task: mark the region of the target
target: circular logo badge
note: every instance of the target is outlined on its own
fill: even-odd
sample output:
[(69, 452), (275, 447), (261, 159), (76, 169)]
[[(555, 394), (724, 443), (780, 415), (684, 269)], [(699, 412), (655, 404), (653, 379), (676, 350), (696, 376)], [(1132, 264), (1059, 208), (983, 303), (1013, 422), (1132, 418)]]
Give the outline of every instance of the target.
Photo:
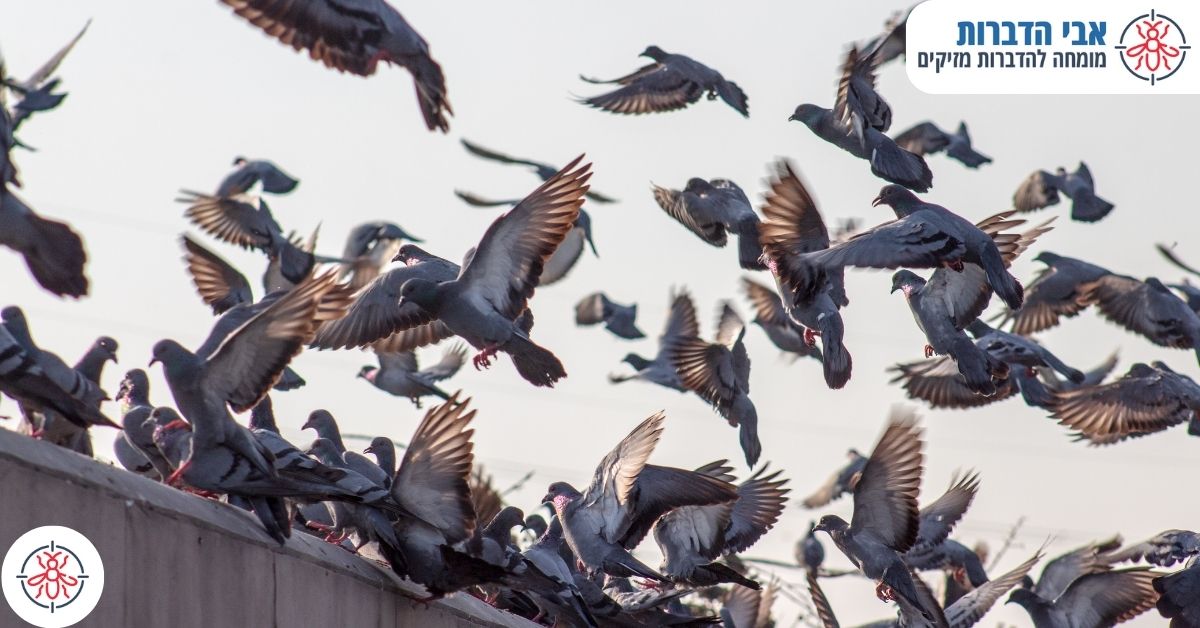
[(21, 619), (39, 628), (63, 628), (77, 623), (89, 615), (100, 599), (104, 584), (104, 571), (101, 558), (94, 545), (80, 533), (70, 528), (59, 526), (43, 526), (25, 533), (9, 548), (0, 567), (0, 587), (8, 604)]
[(1124, 66), (1130, 74), (1153, 85), (1174, 75), (1182, 66), (1191, 47), (1180, 25), (1169, 16), (1151, 10), (1150, 12), (1139, 16), (1130, 21), (1121, 34), (1119, 43), (1115, 47)]

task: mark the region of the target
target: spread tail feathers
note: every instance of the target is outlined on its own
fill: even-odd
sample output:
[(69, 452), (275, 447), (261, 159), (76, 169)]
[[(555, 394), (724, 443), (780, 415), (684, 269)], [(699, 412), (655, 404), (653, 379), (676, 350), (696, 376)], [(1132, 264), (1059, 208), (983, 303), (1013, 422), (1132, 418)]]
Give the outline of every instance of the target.
[(555, 382), (567, 375), (562, 364), (552, 352), (535, 344), (531, 340), (514, 335), (501, 349), (511, 356), (514, 364), (522, 377), (536, 386), (552, 387)]

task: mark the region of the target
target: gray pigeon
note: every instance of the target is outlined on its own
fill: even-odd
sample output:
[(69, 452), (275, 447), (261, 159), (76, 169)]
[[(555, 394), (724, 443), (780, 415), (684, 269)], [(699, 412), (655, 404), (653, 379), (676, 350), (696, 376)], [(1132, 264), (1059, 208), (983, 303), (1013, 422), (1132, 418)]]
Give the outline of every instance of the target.
[(894, 12), (885, 23), (883, 32), (863, 45), (860, 49), (874, 55), (878, 66), (897, 58), (905, 56), (906, 46), (906, 27), (908, 17), (912, 9)]
[(1042, 597), (1033, 589), (1024, 587), (1016, 588), (1009, 597), (1008, 603), (1016, 603), (1028, 612), (1036, 628), (1100, 628), (1129, 620), (1155, 607), (1158, 596), (1151, 582), (1160, 575), (1144, 567), (1093, 573), (1083, 576), (1071, 582), (1061, 594), (1053, 599)]
[[(954, 482), (944, 495), (920, 510), (917, 538), (913, 545), (904, 555), (904, 559), (910, 568), (917, 571), (948, 568), (964, 569), (972, 586), (977, 588), (989, 580), (978, 557), (973, 551), (949, 539), (949, 535), (970, 506), (978, 490), (979, 482), (977, 474), (971, 473)], [(963, 550), (970, 555), (965, 557)]]
[(1058, 255), (1044, 250), (1032, 259), (1047, 266), (1026, 287), (1024, 305), (1016, 310), (1006, 310), (1001, 321), (1002, 325), (1012, 321), (1011, 332), (1021, 335), (1029, 335), (1059, 325), (1060, 319), (1074, 317), (1087, 307), (1081, 300), (1084, 285), (1098, 280), (1112, 273), (1104, 268), (1076, 259)]
[(637, 576), (665, 582), (665, 577), (636, 559), (630, 553), (644, 538), (658, 518), (676, 508), (726, 503), (737, 498), (736, 488), (723, 480), (691, 471), (647, 464), (648, 459), (661, 436), (665, 415), (659, 412), (644, 420), (608, 454), (597, 467), (590, 485), (583, 494), (564, 481), (551, 484), (542, 502), (551, 504), (562, 524), (568, 545), (589, 572), (600, 571), (618, 577)]
[[(759, 584), (721, 562), (715, 562), (719, 557), (744, 552), (773, 527), (783, 512), (787, 499), (786, 479), (778, 479), (780, 470), (767, 475), (765, 466), (737, 487), (737, 500), (728, 503), (703, 506), (683, 506), (664, 514), (653, 527), (654, 537), (664, 557), (660, 571), (673, 581), (694, 586), (709, 586), (730, 582), (754, 589), (760, 588)], [(723, 460), (699, 468), (695, 471), (727, 482), (733, 482), (732, 470)]]
[(54, 93), (61, 80), (53, 76), (59, 66), (86, 32), (91, 22), (90, 18), (79, 33), (45, 63), (23, 81), (7, 79), (1, 87), (6, 87), (16, 93), (19, 97), (12, 107), (12, 127), (14, 131), (28, 118), (34, 113), (48, 111), (58, 107), (68, 94)]
[[(747, 465), (752, 468), (757, 464), (762, 448), (758, 435), (758, 413), (749, 396), (750, 359), (744, 344), (745, 324), (727, 301), (721, 307), (715, 342), (710, 343), (695, 335), (673, 337), (666, 349), (668, 357), (684, 387), (708, 403), (732, 426), (739, 428), (739, 440)], [(682, 293), (676, 298), (690, 300), (690, 295)]]
[(669, 350), (678, 338), (694, 337), (699, 335), (699, 327), (693, 302), (685, 293), (676, 294), (671, 292), (671, 306), (663, 333), (658, 339), (659, 349), (654, 359), (647, 359), (635, 353), (628, 353), (622, 361), (630, 365), (636, 372), (632, 375), (609, 375), (609, 381), (615, 384), (633, 380), (645, 381), (682, 392), (687, 392), (670, 358)]
[(816, 535), (815, 522), (809, 521), (808, 530), (804, 538), (796, 542), (795, 553), (796, 563), (811, 573), (817, 573), (825, 559), (825, 549)]
[(185, 263), (198, 293), (204, 302), (213, 309), (214, 314), (220, 315), (240, 304), (250, 305), (254, 302), (252, 287), (247, 279), (229, 263), (186, 234), (179, 239), (185, 250)]
[(932, 173), (922, 157), (903, 149), (885, 134), (891, 123), (891, 109), (875, 90), (875, 69), (880, 59), (869, 52), (862, 54), (855, 48), (851, 48), (843, 65), (833, 110), (814, 104), (800, 104), (788, 120), (800, 121), (819, 137), (859, 158), (870, 161), (872, 173), (881, 178), (920, 192), (926, 192), (932, 185)]
[(801, 504), (806, 508), (811, 509), (822, 507), (844, 495), (852, 492), (860, 479), (868, 459), (855, 449), (851, 448), (846, 452), (848, 462), (829, 477), (825, 483), (812, 494), (802, 500)]
[[(37, 361), (38, 352), (29, 350), (9, 330), (6, 325), (0, 324), (0, 391), (16, 400), (24, 407), (54, 411), (76, 425), (103, 424), (107, 419), (98, 411), (98, 405), (76, 395), (72, 395), (69, 387), (64, 388), (62, 379), (53, 377)], [(68, 387), (75, 379), (66, 380)]]
[(1110, 274), (1081, 286), (1079, 301), (1082, 305), (1094, 305), (1103, 317), (1143, 337), (1159, 346), (1194, 350), (1200, 363), (1200, 316), (1184, 301), (1156, 278), (1150, 277), (1143, 282), (1131, 277)]
[[(544, 182), (553, 177), (561, 169), (552, 165), (534, 160), (512, 156), (489, 149), (465, 139), (460, 139), (461, 143), (467, 151), (481, 158), (506, 164), (525, 166), (531, 168), (536, 175)], [(518, 201), (487, 201), (469, 193), (456, 191), (457, 195), (468, 203), (479, 206), (515, 205)], [(601, 194), (593, 190), (589, 190), (586, 195), (589, 200), (603, 204), (617, 202), (614, 198)]]
[(836, 545), (865, 575), (878, 583), (877, 594), (881, 599), (895, 600), (918, 609), (924, 620), (936, 626), (947, 626), (942, 609), (935, 601), (931, 605), (918, 591), (914, 576), (902, 557), (918, 540), (919, 516), (917, 500), (923, 468), (922, 433), (911, 411), (894, 409), (887, 426), (863, 469), (861, 478), (854, 488), (854, 515), (849, 523), (835, 515), (824, 515), (814, 529), (827, 532)]
[[(90, 431), (85, 427), (78, 426), (55, 411), (22, 406), (23, 421), (20, 427), (23, 433), (32, 434), (43, 440), (71, 450), (88, 457), (94, 457), (94, 453)], [(98, 388), (101, 384), (101, 379), (104, 367), (109, 361), (116, 363), (118, 343), (113, 339), (105, 335), (96, 340), (76, 363), (72, 369)], [(93, 398), (90, 403), (99, 411), (101, 402), (109, 398), (101, 389), (102, 396)]]
[(763, 257), (776, 282), (784, 309), (793, 323), (804, 328), (803, 339), (810, 346), (815, 345), (815, 335), (822, 338), (822, 363), (825, 382), (830, 389), (842, 389), (851, 377), (852, 358), (843, 341), (845, 330), (839, 307), (849, 304), (844, 289), (843, 268), (828, 270), (820, 287), (809, 289), (806, 284), (807, 262), (803, 259), (805, 254), (828, 249), (830, 241), (827, 229), (816, 205), (790, 163), (781, 159), (776, 165), (762, 208), (764, 221), (760, 229)]
[(318, 409), (311, 413), (300, 429), (312, 429), (318, 434), (318, 438), (328, 440), (333, 449), (343, 460), (350, 469), (371, 481), (382, 486), (386, 486), (390, 483), (391, 479), (380, 466), (361, 453), (348, 450), (344, 443), (338, 423), (331, 413), (323, 409)]
[[(27, 266), (37, 282), (52, 294), (76, 298), (87, 295), (89, 283), (84, 271), (87, 255), (81, 238), (65, 223), (41, 217), (10, 190), (0, 189), (0, 245), (10, 248), (23, 256)], [(0, 183), (0, 188), (7, 187)]]
[(671, 217), (707, 243), (716, 247), (724, 247), (728, 239), (727, 232), (737, 234), (739, 264), (746, 270), (761, 270), (766, 269), (761, 260), (762, 249), (759, 243), (759, 220), (743, 190), (735, 182), (725, 179), (706, 180), (692, 177), (681, 191), (652, 185), (653, 194), (658, 205)]
[(149, 380), (146, 372), (140, 369), (134, 369), (127, 372), (119, 386), (115, 400), (119, 404), (122, 415), (122, 431), (117, 440), (126, 444), (141, 455), (152, 468), (158, 480), (165, 481), (174, 470), (174, 466), (165, 458), (155, 445), (153, 437), (157, 424), (150, 418), (154, 408), (149, 399)]
[(244, 157), (238, 156), (233, 161), (234, 170), (221, 181), (215, 193), (216, 197), (227, 198), (246, 193), (255, 185), (261, 183), (262, 191), (266, 193), (277, 194), (286, 194), (292, 192), (298, 184), (298, 180), (290, 176), (271, 161), (263, 160), (250, 160)]
[(1152, 582), (1153, 590), (1160, 595), (1156, 605), (1159, 612), (1163, 617), (1171, 620), (1170, 628), (1186, 628), (1200, 624), (1200, 560), (1193, 558), (1185, 568), (1173, 574), (1156, 577)]
[(763, 329), (767, 336), (776, 347), (795, 358), (806, 357), (820, 361), (822, 357), (821, 349), (814, 344), (810, 345), (806, 337), (807, 328), (794, 322), (788, 314), (778, 294), (772, 289), (748, 277), (742, 277), (742, 284), (747, 297), (751, 302), (755, 315), (751, 322)]
[(613, 91), (579, 101), (592, 107), (619, 114), (641, 114), (666, 112), (682, 109), (698, 101), (706, 94), (709, 100), (720, 98), (745, 117), (749, 117), (747, 96), (737, 84), (727, 80), (717, 71), (682, 54), (667, 53), (657, 46), (650, 45), (639, 56), (651, 58), (654, 62), (620, 78), (609, 80), (599, 80), (581, 76), (583, 80), (595, 84), (617, 84), (621, 86)]
[[(345, 312), (346, 301), (324, 302), (326, 295), (334, 288), (334, 273), (311, 277), (280, 296), (219, 341), (217, 349), (191, 352), (173, 340), (162, 340), (154, 346), (152, 363), (160, 362), (179, 411), (192, 422), (194, 430), (193, 450), (215, 451), (229, 448), (229, 455), (246, 459), (257, 473), (273, 476), (274, 471), (270, 456), (245, 428), (236, 423), (229, 411), (230, 406), (239, 413), (255, 406), (280, 376), (285, 366), (312, 338), (318, 324), (324, 320), (339, 317)], [(222, 335), (219, 320), (210, 337)]]
[(335, 0), (290, 0), (281, 3), (270, 0), (221, 0), (238, 15), (263, 31), (298, 50), (305, 49), (314, 60), (319, 60), (327, 67), (365, 77), (374, 74), (380, 61), (403, 66), (412, 74), (418, 103), (428, 129), (449, 132), (447, 116), (454, 114), (446, 95), (445, 81), (441, 67), (430, 55), (428, 43), (411, 27), (400, 13), (385, 0), (355, 0), (348, 5)]
[(1060, 203), (1059, 193), (1072, 199), (1071, 218), (1076, 221), (1093, 223), (1101, 220), (1111, 212), (1115, 205), (1096, 195), (1092, 176), (1086, 164), (1080, 162), (1076, 171), (1070, 174), (1063, 168), (1057, 168), (1055, 175), (1042, 170), (1034, 172), (1022, 182), (1013, 199), (1015, 209), (1020, 212), (1029, 212)]
[(895, 137), (894, 141), (900, 148), (921, 156), (943, 152), (949, 157), (958, 161), (970, 168), (974, 169), (984, 164), (991, 163), (992, 159), (974, 150), (964, 121), (960, 123), (955, 133), (948, 133), (939, 128), (931, 122), (922, 122)]
[(364, 449), (364, 453), (373, 454), (376, 458), (376, 463), (385, 473), (388, 479), (389, 486), (392, 479), (395, 475), (397, 461), (396, 460), (396, 447), (393, 441), (389, 438), (382, 436), (374, 437), (366, 449)]
[[(149, 422), (153, 427), (153, 441), (162, 456), (170, 465), (173, 472), (183, 466), (191, 454), (192, 444), (192, 426), (173, 409), (168, 407), (157, 407), (151, 413)], [(169, 475), (164, 478), (164, 482), (170, 479)]]
[(562, 558), (563, 537), (562, 526), (558, 519), (554, 518), (539, 539), (521, 554), (527, 575), (521, 579), (521, 584), (526, 586), (536, 596), (545, 601), (554, 609), (563, 609), (563, 614), (578, 625), (591, 627), (598, 625), (581, 591), (575, 583), (571, 568)]
[[(362, 504), (343, 501), (329, 503), (333, 521), (328, 532), (327, 541), (340, 543), (351, 532), (357, 533), (358, 540), (355, 544), (355, 551), (371, 541), (394, 548), (398, 547), (400, 542), (386, 512), (380, 508), (385, 506), (394, 512), (401, 511), (391, 498), (387, 487), (374, 482), (353, 470), (328, 440), (318, 437), (306, 452), (330, 468), (338, 470), (345, 474), (336, 484), (343, 488), (354, 487), (354, 493), (362, 497)], [(386, 555), (397, 550), (390, 549), (382, 552)]]
[(618, 337), (626, 339), (639, 339), (645, 336), (643, 332), (636, 327), (637, 304), (623, 305), (610, 300), (603, 292), (596, 292), (586, 296), (577, 303), (575, 309), (575, 321), (577, 326), (588, 326), (604, 323), (606, 329)]
[(404, 241), (419, 243), (424, 242), (394, 223), (381, 221), (375, 221), (362, 224), (354, 228), (347, 237), (342, 259), (349, 261), (343, 266), (338, 279), (343, 280), (348, 277), (351, 288), (357, 291), (372, 282), (382, 271), (387, 264), (393, 261)]
[(522, 377), (536, 386), (551, 386), (567, 373), (553, 353), (535, 344), (517, 322), (527, 308), (527, 304), (539, 282), (544, 263), (556, 250), (576, 220), (590, 177), (590, 164), (580, 165), (582, 155), (510, 210), (494, 221), (458, 277), (450, 281), (438, 282), (422, 278), (410, 278), (401, 286), (399, 308), (411, 303), (418, 305), (418, 317), (407, 328), (437, 320), (481, 352), (472, 360), (477, 369), (490, 365), (490, 359), (498, 352), (508, 353)]
[(1129, 561), (1134, 562), (1143, 560), (1152, 565), (1167, 567), (1184, 562), (1195, 556), (1200, 555), (1200, 533), (1188, 530), (1171, 529), (1162, 532), (1144, 541), (1104, 555), (1104, 559), (1112, 564)]
[(1129, 438), (1136, 438), (1167, 429), (1189, 421), (1189, 434), (1200, 435), (1200, 421), (1196, 419), (1200, 406), (1200, 386), (1188, 376), (1175, 372), (1159, 361), (1150, 365), (1136, 362), (1123, 377), (1110, 383), (1058, 392), (1051, 416), (1061, 424), (1072, 429), (1073, 441), (1085, 440), (1093, 446), (1113, 444)]
[(379, 367), (364, 365), (357, 375), (375, 387), (394, 396), (409, 398), (417, 408), (421, 408), (420, 398), (426, 396), (437, 396), (444, 400), (449, 399), (449, 394), (437, 387), (437, 382), (449, 379), (462, 367), (466, 358), (466, 348), (459, 342), (446, 350), (441, 360), (428, 368), (419, 369), (416, 353), (412, 351), (393, 353), (377, 352)]

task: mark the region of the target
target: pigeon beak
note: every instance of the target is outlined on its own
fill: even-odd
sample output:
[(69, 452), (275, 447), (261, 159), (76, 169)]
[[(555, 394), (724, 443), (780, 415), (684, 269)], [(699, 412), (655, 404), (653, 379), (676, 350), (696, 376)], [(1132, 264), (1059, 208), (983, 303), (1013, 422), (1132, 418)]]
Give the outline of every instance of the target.
[(374, 453), (374, 447), (370, 445), (363, 450), (364, 453)]
[(873, 199), (871, 203), (873, 207), (878, 206), (882, 201), (882, 196), (878, 196)]
[(160, 362), (160, 360), (156, 357), (152, 357), (148, 364), (148, 368), (153, 367), (155, 364)]
[(541, 503), (544, 504), (552, 504), (554, 497), (553, 493), (548, 493), (542, 498)]
[(890, 291), (890, 294), (894, 294), (900, 287), (895, 285), (893, 285)]
[(789, 116), (788, 121), (795, 121), (799, 120), (795, 114), (793, 114)]

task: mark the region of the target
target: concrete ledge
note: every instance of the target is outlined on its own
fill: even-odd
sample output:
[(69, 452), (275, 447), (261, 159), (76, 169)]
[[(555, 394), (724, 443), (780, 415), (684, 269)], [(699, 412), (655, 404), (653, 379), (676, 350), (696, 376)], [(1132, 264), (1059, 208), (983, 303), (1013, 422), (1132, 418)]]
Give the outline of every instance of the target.
[[(216, 626), (297, 628), (303, 626), (354, 627), (488, 627), (527, 628), (535, 624), (498, 610), (469, 595), (457, 593), (426, 606), (412, 600), (425, 594), (421, 586), (397, 578), (387, 566), (360, 557), (296, 531), (284, 547), (274, 543), (251, 514), (227, 505), (189, 495), (117, 468), (0, 428), (0, 553), (28, 530), (43, 525), (63, 525), (79, 531), (94, 543), (104, 562), (106, 581), (103, 596), (93, 613), (77, 626), (148, 628), (205, 628)], [(23, 626), (7, 605), (0, 601), (0, 626)]]

